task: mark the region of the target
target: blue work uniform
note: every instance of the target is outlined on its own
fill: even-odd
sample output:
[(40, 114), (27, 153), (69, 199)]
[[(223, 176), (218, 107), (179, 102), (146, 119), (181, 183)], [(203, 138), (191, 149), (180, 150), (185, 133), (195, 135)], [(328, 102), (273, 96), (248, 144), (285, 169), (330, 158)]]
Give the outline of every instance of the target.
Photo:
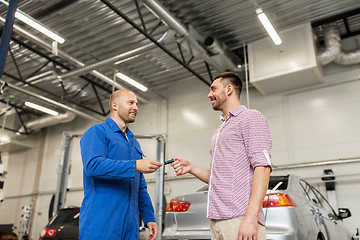
[(155, 222), (154, 211), (150, 197), (147, 191), (147, 185), (144, 177), (142, 173), (136, 171), (136, 160), (142, 159), (143, 155), (139, 142), (134, 137), (133, 133), (127, 128), (125, 134), (112, 119), (108, 117), (105, 123), (95, 124), (86, 131), (80, 141), (83, 170), (84, 198), (81, 206), (79, 222), (80, 235), (79, 239), (83, 240), (100, 239), (132, 240), (139, 239), (139, 212), (145, 225), (149, 222)]

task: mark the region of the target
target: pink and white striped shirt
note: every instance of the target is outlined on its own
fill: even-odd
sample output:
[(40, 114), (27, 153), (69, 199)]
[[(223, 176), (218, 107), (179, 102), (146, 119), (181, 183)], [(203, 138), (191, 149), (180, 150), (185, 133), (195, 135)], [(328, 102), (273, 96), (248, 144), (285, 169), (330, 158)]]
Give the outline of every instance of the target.
[[(268, 126), (266, 119), (259, 111), (246, 108), (242, 105), (230, 111), (227, 118), (213, 136), (210, 151), (211, 156), (209, 190), (208, 209), (208, 219), (229, 219), (244, 216), (249, 203), (250, 196), (253, 177), (255, 167), (262, 166), (271, 166), (270, 158), (272, 143)], [(265, 226), (265, 217), (261, 208), (258, 217), (258, 222)]]

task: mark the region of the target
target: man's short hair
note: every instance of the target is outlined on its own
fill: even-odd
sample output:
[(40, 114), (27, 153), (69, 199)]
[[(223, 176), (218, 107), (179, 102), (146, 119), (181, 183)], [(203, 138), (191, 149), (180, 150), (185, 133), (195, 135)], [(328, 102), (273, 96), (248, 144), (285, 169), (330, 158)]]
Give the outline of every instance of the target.
[(118, 90), (116, 91), (111, 94), (110, 93), (109, 102), (109, 109), (111, 113), (112, 110), (112, 102), (114, 102), (116, 98), (117, 99), (119, 97), (119, 93), (120, 91)]
[(112, 110), (112, 106), (111, 105), (113, 100), (113, 96), (112, 93), (109, 97), (109, 107), (110, 113)]
[[(240, 97), (240, 95), (242, 88), (243, 84), (242, 80), (239, 75), (234, 72), (223, 72), (215, 77), (214, 80), (219, 79), (217, 78), (222, 78), (221, 81), (225, 87), (226, 84), (231, 84), (234, 88), (238, 96)], [(223, 81), (225, 80), (226, 82)]]

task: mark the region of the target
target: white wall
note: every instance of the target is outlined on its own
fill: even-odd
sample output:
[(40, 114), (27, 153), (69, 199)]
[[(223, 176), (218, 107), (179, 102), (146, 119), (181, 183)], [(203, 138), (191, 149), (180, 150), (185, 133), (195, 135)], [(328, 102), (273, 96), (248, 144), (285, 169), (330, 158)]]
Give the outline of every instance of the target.
[(26, 151), (22, 151), (7, 153), (6, 162), (5, 166), (8, 173), (6, 176), (4, 183), (4, 192), (5, 198), (4, 202), (0, 203), (0, 224), (13, 224), (17, 226), (17, 232), (24, 232), (23, 221), (21, 221), (22, 206), (28, 206), (33, 205), (34, 198), (36, 191), (36, 177), (38, 172), (40, 155), (41, 155), (41, 145), (44, 134), (42, 133), (34, 133), (32, 139), (28, 138), (22, 138), (20, 139), (23, 144), (30, 147)]
[[(268, 120), (273, 141), (272, 161), (274, 165), (319, 161), (360, 156), (360, 139), (359, 135), (360, 129), (360, 84), (358, 80), (360, 73), (358, 66), (338, 67), (331, 65), (325, 69), (326, 83), (307, 89), (266, 96), (262, 96), (254, 88), (250, 89), (250, 106), (261, 111)], [(163, 134), (167, 138), (166, 157), (181, 156), (204, 168), (209, 166), (209, 150), (210, 138), (220, 124), (219, 117), (220, 113), (212, 110), (210, 102), (207, 98), (209, 87), (195, 79), (177, 82), (165, 94), (169, 99), (156, 97), (148, 105), (141, 104), (137, 120), (130, 127), (135, 134)], [(5, 184), (5, 195), (13, 197), (0, 204), (0, 223), (11, 223), (18, 224), (19, 208), (31, 201), (32, 196), (24, 196), (34, 191), (40, 194), (35, 196), (36, 206), (31, 237), (37, 238), (41, 228), (46, 224), (50, 199), (55, 190), (57, 178), (57, 170), (62, 140), (62, 133), (66, 131), (83, 133), (93, 123), (78, 117), (73, 122), (48, 128), (46, 134), (38, 133), (29, 136), (27, 141), (33, 142), (35, 147), (26, 151), (8, 154), (8, 174)], [(360, 207), (356, 199), (360, 198), (360, 180), (348, 180), (337, 184), (336, 193), (339, 207), (349, 207), (354, 216), (344, 221), (347, 227), (354, 233), (360, 222)], [(80, 205), (82, 197), (82, 170), (79, 145), (79, 139), (74, 139), (71, 152), (72, 170), (70, 177), (72, 184), (67, 200), (67, 205)], [(273, 174), (295, 173), (306, 178), (323, 175), (323, 169), (332, 168), (335, 174), (358, 174), (360, 167), (359, 163), (306, 168), (302, 168), (283, 171), (274, 171)], [(205, 184), (194, 178), (179, 178), (165, 183), (165, 192), (168, 200), (174, 196), (194, 192)], [(156, 140), (140, 140), (144, 153), (150, 158), (156, 158)], [(146, 175), (150, 195), (154, 200), (154, 174)], [(38, 189), (34, 189), (36, 178), (34, 174), (40, 167), (41, 172)], [(175, 177), (173, 170), (166, 166), (167, 177)], [(325, 186), (321, 183), (315, 183), (323, 192)], [(41, 151), (41, 141), (45, 139), (43, 151)], [(246, 105), (246, 99), (242, 97), (242, 104)]]
[[(358, 66), (341, 67), (334, 65), (329, 65), (324, 68), (326, 83), (305, 89), (267, 96), (262, 96), (254, 88), (250, 89), (250, 106), (261, 111), (268, 120), (273, 141), (272, 162), (276, 165), (290, 164), (321, 161), (354, 157), (360, 158), (360, 138), (358, 134), (360, 130), (359, 122), (360, 114), (360, 71)], [(220, 124), (219, 117), (220, 113), (212, 110), (210, 102), (207, 98), (209, 88), (199, 81), (187, 80), (174, 85), (168, 92), (168, 119), (167, 128), (168, 144), (167, 151), (168, 157), (177, 156), (182, 156), (202, 167), (209, 167), (209, 150), (210, 138)], [(360, 207), (354, 199), (360, 198), (360, 180), (349, 180), (339, 182), (336, 187), (338, 207), (349, 207), (354, 216), (343, 221), (354, 234), (356, 228), (360, 227), (358, 223), (360, 219)], [(335, 175), (346, 175), (358, 174), (360, 167), (360, 163), (345, 164), (287, 170), (283, 171), (274, 171), (273, 174), (283, 174), (294, 173), (306, 178), (318, 177), (323, 175), (324, 169), (332, 169)], [(165, 192), (168, 200), (175, 196), (193, 192), (204, 185), (201, 181), (193, 179), (183, 179), (165, 182)], [(313, 184), (319, 188), (326, 197), (324, 184), (312, 180)], [(174, 172), (167, 166), (167, 177), (175, 176)], [(246, 106), (245, 90), (240, 101)], [(153, 191), (153, 184), (149, 184), (149, 191)], [(148, 112), (148, 117), (153, 116), (154, 112)]]

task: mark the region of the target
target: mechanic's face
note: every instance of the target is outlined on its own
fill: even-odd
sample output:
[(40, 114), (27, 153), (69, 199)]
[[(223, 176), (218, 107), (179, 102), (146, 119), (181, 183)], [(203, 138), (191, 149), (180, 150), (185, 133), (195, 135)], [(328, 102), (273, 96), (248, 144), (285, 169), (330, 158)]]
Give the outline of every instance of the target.
[(126, 92), (120, 95), (117, 100), (118, 108), (118, 115), (126, 124), (129, 123), (133, 123), (138, 112), (138, 102), (136, 96), (131, 92)]

